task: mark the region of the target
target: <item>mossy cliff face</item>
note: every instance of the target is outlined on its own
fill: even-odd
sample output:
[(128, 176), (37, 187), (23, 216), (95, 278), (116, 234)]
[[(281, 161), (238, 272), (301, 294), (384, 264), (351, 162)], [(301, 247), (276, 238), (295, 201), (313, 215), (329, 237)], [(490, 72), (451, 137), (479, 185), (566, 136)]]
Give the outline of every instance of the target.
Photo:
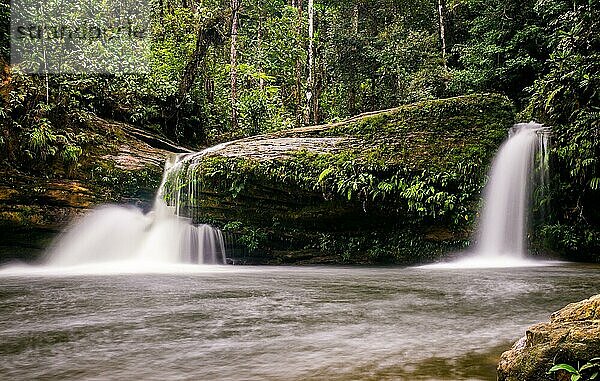
[[(167, 199), (173, 203), (177, 189), (185, 212), (199, 222), (215, 223), (230, 232), (247, 249), (229, 255), (240, 261), (266, 263), (411, 263), (432, 260), (466, 245), (475, 219), (485, 174), (492, 157), (514, 120), (513, 106), (505, 97), (486, 94), (423, 102), (360, 116), (340, 123), (289, 130), (228, 143), (202, 155), (197, 165), (174, 172), (167, 183)], [(190, 196), (189, 187), (200, 192)]]
[[(85, 124), (61, 133), (85, 136), (85, 141), (80, 143), (81, 152), (76, 161), (66, 165), (61, 161), (48, 159), (44, 162), (34, 162), (34, 158), (17, 158), (4, 165), (0, 171), (0, 262), (16, 258), (31, 259), (43, 250), (67, 223), (90, 208), (102, 203), (125, 203), (147, 208), (153, 198), (161, 178), (165, 159), (171, 151), (179, 149), (130, 126), (93, 117), (87, 120)], [(17, 150), (20, 142), (16, 132), (13, 142)]]
[(554, 376), (545, 373), (555, 364), (565, 363), (577, 367), (578, 362), (581, 366), (593, 358), (600, 357), (600, 294), (586, 300), (571, 304), (551, 315), (550, 323), (541, 323), (533, 326), (528, 329), (525, 336), (516, 343), (511, 350), (503, 353), (498, 368), (498, 381), (535, 381), (561, 379), (571, 379), (565, 374)]

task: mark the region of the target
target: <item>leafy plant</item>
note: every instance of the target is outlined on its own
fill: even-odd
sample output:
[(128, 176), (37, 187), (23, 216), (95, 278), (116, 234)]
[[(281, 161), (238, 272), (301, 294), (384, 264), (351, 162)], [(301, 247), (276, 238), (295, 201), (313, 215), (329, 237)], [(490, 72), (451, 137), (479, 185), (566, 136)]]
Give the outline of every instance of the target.
[(54, 144), (57, 140), (57, 136), (53, 132), (48, 120), (45, 119), (40, 122), (39, 126), (33, 128), (29, 134), (29, 140), (28, 144), (31, 151), (42, 159), (45, 159), (49, 156), (53, 156), (56, 152), (56, 148)]
[(566, 372), (570, 375), (571, 381), (581, 381), (596, 380), (596, 379), (600, 373), (600, 357), (597, 357), (590, 360), (586, 363), (576, 368), (568, 364), (563, 363), (554, 365), (546, 374), (552, 374), (556, 372), (562, 371)]
[(233, 221), (224, 225), (223, 230), (240, 234), (237, 239), (243, 245), (251, 252), (255, 251), (263, 245), (267, 238), (267, 234), (263, 230), (259, 228), (253, 228), (246, 226), (241, 222), (237, 221)]
[(82, 153), (82, 149), (80, 147), (68, 144), (63, 148), (62, 153), (62, 159), (65, 164), (70, 167), (72, 167), (76, 165)]

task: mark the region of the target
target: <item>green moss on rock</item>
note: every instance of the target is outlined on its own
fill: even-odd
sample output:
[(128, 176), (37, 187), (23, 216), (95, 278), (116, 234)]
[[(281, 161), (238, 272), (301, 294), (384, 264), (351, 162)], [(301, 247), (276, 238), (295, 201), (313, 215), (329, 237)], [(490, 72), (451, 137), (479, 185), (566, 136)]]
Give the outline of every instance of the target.
[(498, 381), (533, 381), (554, 380), (556, 376), (547, 374), (548, 370), (554, 365), (564, 363), (577, 367), (577, 364), (584, 364), (593, 358), (600, 357), (600, 294), (586, 300), (568, 305), (552, 315), (549, 323), (541, 323), (533, 326), (528, 329), (525, 336), (516, 343), (511, 350), (503, 353), (498, 368)]
[[(433, 260), (452, 250), (464, 247), (477, 211), (478, 201), (488, 163), (514, 120), (514, 106), (500, 95), (485, 94), (422, 102), (358, 117), (340, 123), (289, 130), (232, 142), (199, 158), (200, 164), (193, 167), (191, 179), (182, 179), (181, 172), (173, 174), (167, 184), (167, 199), (174, 197), (176, 190), (182, 189), (180, 196), (185, 212), (200, 222), (210, 221), (222, 226), (231, 221), (238, 221), (247, 229), (259, 231), (265, 238), (252, 256), (262, 263), (296, 262), (293, 252), (303, 252), (301, 262), (372, 263), (412, 263)], [(201, 190), (200, 195), (185, 194), (188, 185)]]

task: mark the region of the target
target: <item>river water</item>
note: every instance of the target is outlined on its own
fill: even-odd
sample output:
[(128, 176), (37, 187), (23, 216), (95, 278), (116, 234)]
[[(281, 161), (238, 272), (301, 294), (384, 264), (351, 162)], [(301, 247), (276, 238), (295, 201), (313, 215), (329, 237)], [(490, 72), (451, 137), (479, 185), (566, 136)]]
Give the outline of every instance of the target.
[(523, 335), (527, 326), (548, 319), (551, 313), (567, 304), (600, 292), (600, 267), (588, 265), (559, 265), (546, 267), (499, 269), (348, 268), (340, 267), (191, 267), (171, 273), (95, 275), (83, 272), (0, 270), (0, 380), (46, 379), (125, 380), (443, 380), (495, 380), (495, 365), (501, 352)]

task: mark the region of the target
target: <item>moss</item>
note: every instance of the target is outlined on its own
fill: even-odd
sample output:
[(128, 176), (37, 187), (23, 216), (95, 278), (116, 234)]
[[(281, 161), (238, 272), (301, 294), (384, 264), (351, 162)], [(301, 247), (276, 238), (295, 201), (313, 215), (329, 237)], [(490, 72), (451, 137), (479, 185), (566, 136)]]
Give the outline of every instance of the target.
[[(313, 258), (341, 263), (413, 263), (431, 260), (465, 245), (475, 215), (487, 165), (513, 122), (513, 107), (506, 98), (496, 95), (476, 95), (442, 100), (422, 102), (328, 126), (320, 126), (312, 129), (284, 131), (254, 139), (255, 144), (275, 138), (342, 138), (341, 143), (326, 151), (312, 151), (301, 147), (274, 158), (264, 159), (255, 154), (227, 156), (217, 151), (202, 158), (190, 180), (201, 193), (198, 198), (186, 197), (185, 179), (176, 175), (167, 182), (167, 189), (183, 188), (183, 207), (199, 222), (208, 220), (223, 225), (230, 221), (239, 221), (248, 229), (258, 229), (265, 238), (258, 249), (266, 260), (280, 261), (295, 249), (303, 251), (302, 261), (309, 262)], [(446, 232), (443, 239), (428, 234), (430, 226), (441, 225)], [(323, 237), (324, 244), (314, 237)], [(243, 151), (243, 141), (238, 147)]]
[(586, 300), (568, 305), (562, 309), (552, 314), (550, 322), (537, 324), (527, 329), (526, 336), (520, 340), (508, 351), (503, 353), (498, 368), (498, 380), (515, 381), (552, 380), (556, 377), (546, 372), (555, 364), (566, 363), (577, 367), (584, 364), (591, 359), (600, 356), (600, 325), (596, 322), (600, 314), (600, 294)]

